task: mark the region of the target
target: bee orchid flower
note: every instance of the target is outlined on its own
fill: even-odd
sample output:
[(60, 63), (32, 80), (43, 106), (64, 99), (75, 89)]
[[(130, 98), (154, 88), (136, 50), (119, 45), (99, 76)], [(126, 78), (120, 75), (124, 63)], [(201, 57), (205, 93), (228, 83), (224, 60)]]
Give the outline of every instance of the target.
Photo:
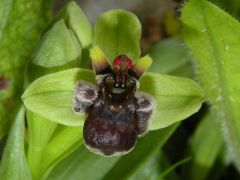
[(113, 62), (112, 67), (109, 63), (106, 57), (100, 48), (96, 46), (91, 49), (90, 54), (92, 60), (92, 64), (96, 77), (97, 85), (91, 84), (89, 82), (81, 81), (77, 83), (73, 103), (73, 110), (77, 113), (87, 113), (88, 116), (84, 124), (83, 132), (85, 145), (91, 150), (97, 153), (107, 156), (126, 153), (132, 149), (136, 143), (138, 137), (146, 133), (151, 116), (153, 112), (154, 102), (153, 97), (146, 93), (138, 92), (138, 81), (146, 70), (149, 68), (152, 62), (151, 58), (148, 56), (143, 57), (134, 64), (130, 58), (123, 54), (116, 57)]
[[(31, 139), (36, 139), (39, 128), (44, 132), (41, 137), (46, 144), (54, 129), (60, 124), (71, 133), (75, 140), (70, 143), (66, 138), (64, 143), (69, 150), (78, 142), (84, 142), (87, 148), (96, 153), (106, 156), (111, 156), (125, 154), (134, 148), (138, 139), (149, 131), (165, 128), (188, 117), (199, 110), (205, 97), (202, 89), (197, 83), (190, 79), (151, 72), (146, 72), (152, 63), (152, 59), (147, 55), (140, 58), (140, 49), (141, 25), (136, 15), (124, 10), (111, 10), (102, 14), (96, 22), (93, 28), (82, 11), (75, 2), (71, 2), (52, 24), (51, 28), (46, 32), (33, 57), (28, 69), (28, 81), (29, 85), (22, 96), (23, 101), (28, 113), (27, 119), (30, 123), (32, 132), (37, 134), (31, 134)], [(90, 54), (93, 70), (83, 69), (88, 62), (89, 58), (88, 54)], [(39, 127), (39, 119), (43, 119), (44, 123)], [(154, 60), (152, 66), (158, 66)], [(30, 144), (40, 143), (41, 140)], [(72, 131), (71, 126), (76, 126)], [(46, 127), (50, 133), (46, 133)]]

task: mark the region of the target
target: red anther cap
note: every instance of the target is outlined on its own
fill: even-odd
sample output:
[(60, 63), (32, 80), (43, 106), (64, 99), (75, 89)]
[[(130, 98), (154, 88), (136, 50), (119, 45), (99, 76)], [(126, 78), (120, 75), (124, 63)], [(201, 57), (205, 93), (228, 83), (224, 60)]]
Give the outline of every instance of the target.
[(116, 57), (113, 62), (113, 67), (115, 67), (121, 69), (131, 69), (132, 67), (132, 60), (130, 59), (125, 55), (120, 55)]

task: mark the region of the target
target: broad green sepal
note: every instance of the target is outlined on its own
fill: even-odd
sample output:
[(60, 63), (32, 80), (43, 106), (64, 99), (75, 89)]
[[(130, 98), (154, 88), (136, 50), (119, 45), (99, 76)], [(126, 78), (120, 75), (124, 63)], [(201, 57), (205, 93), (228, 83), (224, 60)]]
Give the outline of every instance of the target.
[(36, 80), (31, 84), (29, 86), (24, 93), (22, 99), (27, 109), (44, 117), (52, 121), (58, 122), (58, 123), (71, 126), (76, 126), (83, 125), (84, 119), (85, 121), (86, 115), (84, 114), (80, 115), (74, 114), (72, 108), (72, 104), (73, 94), (75, 89), (75, 85), (77, 81), (82, 80), (93, 82), (95, 82), (94, 72), (87, 70), (74, 68), (76, 69), (71, 69), (58, 72), (43, 76)]
[(205, 99), (204, 93), (201, 87), (197, 83), (190, 79), (173, 76), (153, 73), (147, 73), (140, 79), (140, 86), (139, 90), (148, 93), (154, 97), (155, 105), (153, 116), (151, 120), (149, 129), (151, 130), (163, 128), (168, 126), (172, 124), (185, 119), (200, 109), (201, 105)]
[(95, 25), (94, 30), (94, 45), (98, 45), (103, 51), (110, 62), (112, 62), (118, 55), (123, 54), (127, 55), (131, 60), (135, 61), (139, 58), (140, 54), (140, 46), (141, 26), (139, 21), (137, 17), (133, 14), (127, 11), (121, 10), (110, 10), (100, 16)]

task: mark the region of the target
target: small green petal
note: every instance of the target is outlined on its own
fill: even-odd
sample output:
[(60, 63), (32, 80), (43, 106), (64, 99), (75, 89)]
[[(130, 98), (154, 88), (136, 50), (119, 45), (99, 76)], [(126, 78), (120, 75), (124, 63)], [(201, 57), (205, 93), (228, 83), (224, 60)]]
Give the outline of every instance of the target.
[(132, 70), (133, 76), (134, 76), (138, 79), (140, 79), (141, 76), (148, 70), (152, 63), (152, 59), (151, 58), (149, 55), (147, 55), (143, 57), (138, 60), (134, 65)]
[(111, 71), (111, 67), (108, 62), (106, 57), (102, 50), (97, 46), (94, 46), (94, 47), (90, 49), (90, 56), (92, 60), (92, 65), (96, 74), (103, 74), (107, 72), (107, 71)]

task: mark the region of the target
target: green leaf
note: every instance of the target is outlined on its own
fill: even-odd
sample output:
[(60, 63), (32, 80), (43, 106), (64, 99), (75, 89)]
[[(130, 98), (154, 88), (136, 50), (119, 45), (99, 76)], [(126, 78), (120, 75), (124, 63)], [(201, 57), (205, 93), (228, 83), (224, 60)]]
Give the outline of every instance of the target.
[(141, 138), (134, 149), (128, 154), (124, 156), (120, 157), (112, 157), (108, 158), (97, 155), (90, 152), (83, 146), (62, 161), (55, 167), (46, 179), (52, 180), (73, 179), (86, 179), (90, 180), (101, 179), (115, 179), (117, 178), (126, 179), (126, 177), (137, 177), (137, 175), (148, 176), (149, 171), (142, 171), (142, 168), (153, 168), (149, 165), (153, 165), (148, 161), (152, 160), (152, 155), (156, 153), (174, 131), (178, 125), (174, 125), (172, 126), (161, 130), (149, 132), (145, 137)]
[(51, 171), (49, 175), (44, 178), (44, 180), (56, 180), (77, 179), (86, 179), (91, 180), (102, 179), (106, 173), (110, 170), (119, 158), (120, 157), (114, 157), (108, 158), (97, 155), (93, 153), (86, 149), (84, 145), (80, 145), (82, 146), (75, 151), (69, 156), (64, 159)]
[(79, 147), (82, 143), (82, 136), (83, 132), (82, 131), (83, 127), (81, 126), (72, 127), (68, 126), (64, 126), (62, 127), (58, 127), (57, 132), (55, 132), (53, 137), (46, 148), (43, 153), (43, 158), (44, 156), (41, 166), (42, 168), (42, 172), (45, 173), (47, 169), (51, 167), (51, 169), (59, 162), (68, 155)]
[(27, 155), (28, 161), (31, 171), (33, 178), (34, 179), (38, 179), (41, 175), (41, 168), (42, 162), (45, 158), (43, 154), (42, 153), (47, 145), (54, 131), (57, 126), (57, 123), (47, 120), (49, 119), (44, 118), (41, 116), (28, 110), (27, 113), (28, 133), (28, 144)]
[(38, 114), (50, 120), (63, 124), (73, 126), (77, 126), (82, 125), (86, 117), (84, 114), (80, 115), (74, 114), (72, 107), (72, 101), (73, 95), (75, 88), (75, 83), (80, 80), (90, 81), (91, 82), (95, 82), (94, 76), (93, 72), (88, 70), (83, 69), (79, 69), (75, 68), (77, 69), (72, 69), (58, 72), (43, 76), (32, 83), (26, 90), (22, 97), (25, 105), (29, 110)]
[(187, 52), (187, 49), (184, 47), (183, 42), (175, 38), (165, 40), (161, 41), (154, 45), (150, 48), (148, 53), (151, 57), (153, 60), (153, 62), (149, 70), (149, 71), (153, 72), (164, 73), (168, 73), (168, 74), (174, 71), (180, 67), (186, 64), (190, 59), (190, 58)]
[(192, 78), (196, 77), (194, 75), (192, 63), (190, 60), (193, 58), (189, 55), (188, 50), (185, 46), (183, 41), (180, 40), (175, 38), (169, 38), (169, 39), (161, 41), (157, 43), (150, 48), (148, 54), (152, 57), (153, 61), (153, 62), (149, 70), (150, 72), (163, 73), (169, 74), (172, 75)]
[(240, 170), (240, 113), (239, 109), (240, 105), (240, 95), (239, 91), (240, 87), (239, 78), (239, 72), (240, 66), (239, 62), (240, 50), (239, 52), (240, 47), (239, 40), (235, 37), (240, 37), (240, 23), (223, 11), (209, 2), (202, 0), (193, 0), (185, 5), (182, 16), (182, 21), (184, 25), (184, 29), (185, 39), (188, 45), (191, 49), (196, 59), (198, 74), (200, 80), (211, 104), (213, 106), (222, 125), (225, 138), (231, 151), (232, 158), (235, 162)]
[(175, 169), (181, 165), (182, 165), (190, 161), (191, 159), (191, 157), (186, 157), (188, 158), (185, 158), (181, 160), (170, 166), (170, 167), (163, 171), (159, 177), (159, 179), (160, 179), (166, 176), (173, 171), (175, 170), (173, 169)]
[(20, 104), (20, 96), (22, 92), (22, 88), (24, 76), (24, 71), (26, 63), (30, 58), (33, 50), (45, 25), (48, 20), (50, 15), (51, 5), (51, 1), (38, 0), (40, 1), (32, 0), (1, 0), (0, 3), (0, 72), (0, 79), (2, 78), (8, 82), (8, 86), (4, 89), (0, 88), (0, 138), (7, 132), (17, 112), (17, 110)]
[[(81, 69), (71, 69), (69, 70), (63, 71), (44, 76), (33, 82), (27, 89), (23, 95), (22, 98), (26, 107), (30, 110), (48, 119), (62, 124), (74, 126), (83, 124), (86, 115), (77, 115), (72, 112), (72, 101), (75, 85), (76, 82), (80, 80), (95, 82), (92, 71)], [(140, 90), (151, 94), (155, 99), (155, 108), (153, 117), (151, 122), (150, 129), (151, 130), (162, 128), (166, 127), (191, 115), (199, 109), (204, 99), (204, 95), (200, 86), (193, 81), (189, 79), (165, 75), (150, 73), (146, 73), (140, 81)]]
[(53, 20), (53, 22), (58, 20), (63, 19), (65, 23), (69, 30), (71, 30), (77, 38), (82, 48), (82, 54), (81, 58), (80, 67), (88, 67), (91, 62), (89, 57), (89, 47), (91, 46), (93, 39), (93, 28), (88, 19), (76, 2), (72, 1), (70, 1), (65, 7)]
[(32, 179), (29, 171), (25, 156), (24, 146), (25, 128), (25, 111), (24, 107), (21, 107), (13, 124), (8, 137), (6, 144), (1, 162), (0, 169), (0, 175), (1, 179), (8, 180), (28, 180)]
[(160, 74), (152, 73), (146, 73), (140, 81), (140, 86), (139, 90), (148, 93), (154, 97), (155, 101), (155, 106), (149, 129), (152, 130), (166, 127), (174, 123), (187, 118), (189, 116), (198, 111), (201, 106), (201, 104), (204, 100), (204, 94), (201, 87), (195, 82), (189, 79), (178, 77)]
[(238, 0), (209, 0), (214, 3), (219, 7), (222, 8), (229, 13), (235, 16), (239, 17), (240, 13), (240, 4)]
[(78, 41), (73, 32), (66, 27), (63, 20), (59, 20), (46, 32), (42, 38), (40, 43), (34, 54), (30, 64), (28, 68), (28, 78), (30, 82), (42, 75), (59, 71), (64, 69), (76, 67), (80, 63), (79, 60), (81, 56), (81, 47)]
[(127, 55), (129, 57), (134, 61), (138, 59), (140, 55), (140, 47), (139, 45), (141, 33), (141, 26), (139, 21), (135, 15), (127, 11), (121, 10), (111, 10), (101, 15), (97, 21), (94, 28), (94, 44), (100, 47), (103, 51), (111, 63), (118, 55), (123, 54)]
[(206, 179), (207, 176), (212, 167), (215, 162), (216, 158), (220, 155), (220, 153), (223, 148), (223, 137), (220, 130), (219, 124), (217, 124), (217, 120), (213, 112), (208, 112), (201, 121), (196, 130), (193, 136), (190, 141), (190, 145), (191, 153), (192, 158), (190, 166), (189, 179), (192, 180), (202, 180)]
[[(132, 171), (128, 177), (128, 179), (134, 180), (139, 179), (152, 180), (156, 180), (159, 175), (161, 171), (161, 163), (160, 163), (162, 158), (162, 154), (159, 147), (159, 150), (155, 152), (151, 152), (151, 155), (148, 157), (142, 162), (141, 162), (139, 166), (136, 163), (137, 168)], [(151, 147), (154, 148), (154, 147), (155, 146)]]
[(45, 34), (39, 46), (36, 50), (33, 58), (31, 62), (36, 65), (37, 65), (48, 68), (50, 67), (61, 66), (70, 62), (76, 59), (81, 56), (81, 48), (76, 38), (73, 33), (69, 30), (67, 28), (63, 20), (59, 20), (61, 21), (56, 22), (51, 29), (47, 32)]
[(64, 19), (66, 26), (71, 30), (72, 30), (78, 39), (80, 43), (82, 48), (86, 48), (90, 46), (92, 42), (93, 34), (93, 29), (88, 19), (84, 13), (81, 9), (77, 4), (76, 2), (72, 1), (71, 0), (59, 14), (55, 19), (55, 21), (60, 19)]

